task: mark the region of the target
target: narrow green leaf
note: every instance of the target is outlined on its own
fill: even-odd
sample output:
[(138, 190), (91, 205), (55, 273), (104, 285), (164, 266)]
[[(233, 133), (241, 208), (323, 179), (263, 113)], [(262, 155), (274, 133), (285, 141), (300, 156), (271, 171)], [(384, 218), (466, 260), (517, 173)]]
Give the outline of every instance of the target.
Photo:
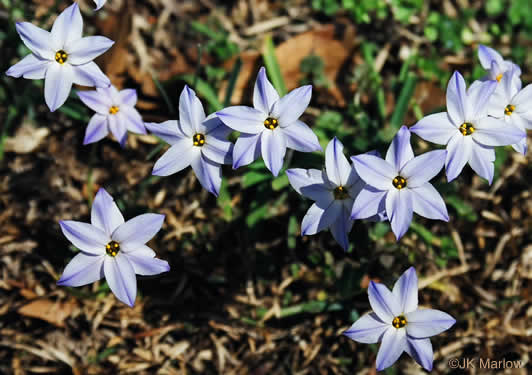
[[(219, 99), (215, 90), (211, 85), (202, 79), (197, 77), (192, 74), (187, 74), (180, 77), (188, 84), (202, 97), (211, 105), (216, 112), (224, 107), (223, 106)], [(196, 85), (194, 86), (195, 81)]]
[(287, 91), (286, 87), (275, 52), (275, 47), (272, 38), (268, 35), (265, 40), (263, 50), (263, 57), (269, 78), (270, 78), (273, 85), (278, 92), (281, 97), (286, 95)]

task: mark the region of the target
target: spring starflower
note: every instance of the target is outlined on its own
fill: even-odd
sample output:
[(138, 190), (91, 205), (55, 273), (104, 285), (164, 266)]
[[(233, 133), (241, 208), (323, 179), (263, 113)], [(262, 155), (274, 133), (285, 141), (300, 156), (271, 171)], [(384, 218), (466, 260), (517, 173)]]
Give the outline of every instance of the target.
[(433, 350), (430, 337), (438, 334), (448, 329), (454, 325), (456, 320), (448, 314), (438, 310), (418, 308), (418, 281), (415, 269), (411, 266), (396, 282), (391, 292), (385, 285), (371, 281), (368, 290), (369, 302), (373, 310), (356, 321), (344, 334), (352, 340), (362, 343), (374, 343), (381, 342), (376, 361), (377, 372), (389, 367), (398, 360), (402, 353), (406, 352), (427, 371), (431, 371), (433, 366)]
[(240, 106), (229, 107), (217, 112), (217, 116), (229, 127), (242, 133), (235, 143), (233, 154), (233, 169), (252, 163), (262, 154), (266, 166), (276, 177), (282, 167), (287, 147), (302, 152), (309, 152), (321, 150), (318, 138), (307, 125), (299, 120), (309, 104), (313, 87), (309, 85), (295, 89), (281, 99), (278, 93), (267, 78), (265, 69), (261, 68), (258, 75), (254, 89), (253, 101), (254, 107)]
[(84, 145), (96, 142), (107, 136), (110, 131), (123, 147), (127, 139), (127, 131), (140, 134), (147, 134), (145, 126), (139, 113), (135, 108), (137, 101), (137, 92), (133, 89), (126, 89), (119, 91), (113, 86), (103, 88), (98, 88), (94, 91), (78, 91), (77, 94), (83, 103), (96, 112), (90, 121), (87, 127), (84, 140)]
[[(516, 77), (517, 73), (514, 69), (505, 74), (501, 80), (500, 85), (500, 89), (494, 93), (490, 102), (488, 113), (490, 116), (501, 119), (510, 124), (526, 132), (526, 129), (532, 129), (532, 83), (522, 89), (522, 84), (520, 78)], [(527, 151), (527, 140), (525, 136), (520, 142), (511, 145), (515, 150), (525, 155)]]
[(108, 38), (101, 36), (82, 37), (83, 20), (78, 5), (74, 3), (63, 11), (56, 19), (50, 32), (37, 27), (28, 22), (16, 23), (16, 29), (22, 40), (32, 53), (8, 70), (6, 74), (17, 78), (22, 76), (28, 79), (45, 79), (44, 91), (46, 104), (52, 112), (62, 106), (68, 97), (73, 83), (84, 86), (95, 87), (106, 87), (110, 85), (110, 81), (93, 61), (97, 57), (107, 51), (115, 43)]
[(495, 81), (500, 82), (503, 77), (507, 72), (514, 71), (514, 75), (518, 78), (521, 74), (521, 69), (516, 64), (509, 60), (504, 60), (502, 56), (498, 52), (492, 48), (484, 45), (479, 45), (478, 54), (479, 60), (482, 66), (488, 73), (485, 79), (491, 80)]
[(343, 249), (347, 250), (349, 246), (348, 235), (352, 228), (354, 222), (349, 217), (354, 200), (365, 185), (364, 181), (360, 178), (343, 153), (343, 145), (336, 137), (327, 145), (325, 159), (325, 171), (314, 169), (290, 169), (286, 171), (290, 184), (298, 193), (315, 201), (306, 214), (302, 223), (302, 235), (312, 235), (323, 230), (330, 229), (333, 236)]
[(407, 232), (413, 217), (413, 211), (426, 218), (448, 221), (449, 217), (444, 201), (438, 192), (429, 182), (442, 169), (446, 156), (446, 150), (434, 150), (415, 157), (410, 142), (410, 133), (407, 127), (403, 125), (394, 138), (388, 150), (384, 160), (377, 156), (364, 154), (352, 157), (353, 164), (360, 178), (368, 184), (360, 191), (353, 204), (351, 219), (362, 219), (374, 216), (384, 209), (391, 225), (392, 230), (398, 240)]
[(81, 251), (68, 264), (59, 280), (58, 285), (75, 287), (85, 285), (96, 281), (105, 278), (111, 290), (120, 301), (132, 307), (135, 301), (137, 289), (137, 284), (135, 274), (144, 275), (154, 275), (169, 271), (169, 266), (167, 262), (156, 258), (154, 251), (145, 245), (161, 228), (165, 216), (157, 214), (143, 214), (125, 222), (123, 217), (113, 199), (102, 187), (95, 196), (91, 212), (91, 224), (74, 221), (60, 221), (61, 230), (70, 242)]
[(447, 145), (448, 154), (445, 162), (447, 178), (449, 182), (453, 180), (460, 174), (467, 162), (477, 174), (486, 179), (491, 184), (493, 179), (495, 155), (494, 146), (502, 146), (520, 143), (526, 135), (525, 131), (514, 125), (503, 120), (487, 116), (490, 109), (490, 98), (499, 83), (495, 81), (488, 81), (484, 82), (476, 81), (466, 90), (466, 85), (461, 73), (455, 72), (449, 82), (446, 95), (447, 111), (430, 115), (423, 118), (409, 130), (426, 140), (438, 144)]
[(214, 114), (206, 118), (203, 106), (193, 90), (186, 85), (180, 96), (179, 109), (180, 121), (168, 121), (160, 124), (152, 123), (146, 123), (147, 129), (171, 145), (171, 146), (156, 163), (153, 169), (153, 175), (166, 176), (179, 172), (191, 165), (196, 176), (203, 187), (214, 195), (218, 196), (222, 181), (221, 170), (221, 164), (231, 164), (231, 156), (233, 149), (233, 144), (226, 139), (231, 132)]

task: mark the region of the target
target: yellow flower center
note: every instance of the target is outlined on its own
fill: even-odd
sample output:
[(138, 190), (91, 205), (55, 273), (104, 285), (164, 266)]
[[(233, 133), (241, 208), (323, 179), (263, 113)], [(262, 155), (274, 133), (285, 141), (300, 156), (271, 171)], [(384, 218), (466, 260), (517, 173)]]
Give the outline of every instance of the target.
[(205, 137), (203, 134), (199, 133), (198, 133), (193, 136), (193, 145), (198, 147), (202, 147), (205, 143)]
[(59, 51), (57, 51), (55, 55), (55, 61), (62, 65), (66, 62), (68, 58), (68, 54), (65, 51), (61, 50)]
[(462, 124), (459, 129), (460, 131), (464, 136), (473, 134), (475, 131), (474, 125), (468, 122), (466, 122)]
[(499, 83), (503, 77), (503, 73), (501, 73), (497, 75), (496, 78), (496, 79)]
[(509, 115), (508, 116), (512, 115), (512, 114), (515, 110), (515, 106), (510, 104), (511, 105), (507, 105), (504, 111), (505, 115)]
[(393, 186), (399, 190), (400, 190), (406, 187), (407, 186), (407, 182), (405, 178), (401, 176), (396, 176), (393, 180), (392, 182)]
[(278, 120), (274, 118), (268, 117), (264, 122), (264, 126), (268, 129), (273, 130), (279, 125)]
[(397, 329), (405, 327), (407, 325), (407, 321), (405, 317), (402, 315), (395, 317), (392, 322), (392, 325)]
[(346, 199), (350, 197), (348, 192), (346, 188), (342, 186), (339, 186), (335, 188), (333, 193), (336, 200), (342, 200)]
[(119, 112), (119, 107), (117, 106), (111, 106), (109, 110), (109, 113), (112, 115), (114, 115)]
[(110, 241), (106, 246), (106, 251), (107, 255), (114, 257), (117, 255), (120, 250), (120, 248), (119, 244), (115, 241)]

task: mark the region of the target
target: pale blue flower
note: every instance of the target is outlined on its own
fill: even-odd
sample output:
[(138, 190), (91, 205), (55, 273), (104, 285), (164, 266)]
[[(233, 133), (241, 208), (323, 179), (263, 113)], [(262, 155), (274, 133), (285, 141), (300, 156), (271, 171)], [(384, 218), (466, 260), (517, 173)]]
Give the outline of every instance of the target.
[(490, 98), (498, 85), (497, 81), (488, 81), (484, 82), (476, 81), (466, 90), (466, 85), (461, 73), (455, 72), (449, 82), (447, 89), (447, 111), (426, 116), (409, 130), (426, 140), (438, 144), (447, 145), (446, 172), (448, 181), (452, 181), (460, 174), (467, 162), (477, 174), (492, 183), (494, 168), (495, 155), (494, 146), (503, 146), (519, 143), (526, 135), (523, 129), (499, 119), (488, 116)]
[(186, 85), (180, 96), (179, 109), (180, 121), (168, 121), (160, 124), (152, 123), (146, 123), (147, 129), (171, 145), (171, 146), (156, 163), (153, 169), (153, 175), (167, 176), (178, 172), (190, 166), (203, 187), (214, 195), (218, 196), (222, 181), (221, 170), (221, 164), (231, 164), (231, 156), (233, 149), (233, 144), (226, 139), (231, 132), (214, 114), (206, 118), (203, 106), (193, 90)]
[(262, 154), (266, 166), (276, 177), (282, 167), (287, 147), (302, 152), (309, 152), (321, 150), (318, 138), (307, 125), (299, 120), (309, 104), (311, 98), (312, 86), (305, 86), (295, 89), (281, 99), (279, 95), (268, 79), (264, 68), (261, 68), (255, 85), (253, 99), (254, 108), (245, 106), (237, 106), (229, 107), (217, 112), (217, 116), (229, 127), (242, 133), (235, 143), (233, 154), (233, 169), (249, 164), (255, 160)]
[(509, 60), (504, 60), (502, 56), (498, 52), (491, 48), (483, 45), (479, 45), (478, 54), (479, 60), (482, 66), (488, 73), (485, 79), (492, 80), (500, 82), (506, 72), (513, 70), (516, 76), (519, 77), (521, 74), (521, 69), (515, 64)]
[[(532, 129), (532, 84), (527, 85), (525, 88), (521, 89), (522, 85), (521, 81), (517, 75), (516, 71), (513, 69), (504, 75), (499, 84), (500, 88), (491, 97), (489, 107), (488, 114), (493, 117), (501, 119), (510, 124), (524, 131), (527, 129)], [(527, 151), (527, 140), (525, 136), (520, 142), (512, 145), (515, 150), (525, 155)]]
[[(348, 235), (352, 228), (354, 222), (349, 217), (354, 200), (365, 185), (343, 153), (343, 145), (336, 137), (327, 145), (325, 159), (325, 171), (314, 169), (290, 169), (286, 171), (291, 185), (298, 193), (315, 201), (306, 214), (302, 222), (302, 235), (312, 235), (323, 230), (330, 229), (333, 236), (343, 249), (347, 250), (349, 246)], [(374, 220), (378, 220), (377, 214), (375, 216)]]
[(410, 142), (410, 133), (407, 127), (403, 125), (394, 138), (387, 152), (385, 159), (372, 155), (359, 155), (351, 158), (358, 174), (367, 184), (359, 193), (353, 204), (351, 219), (361, 219), (372, 217), (384, 209), (390, 222), (392, 230), (398, 240), (406, 233), (412, 220), (414, 211), (425, 218), (449, 221), (448, 213), (444, 202), (437, 190), (428, 182), (442, 169), (446, 156), (446, 150), (435, 150), (415, 157)]
[(22, 76), (28, 79), (45, 79), (45, 101), (52, 112), (62, 106), (68, 97), (73, 83), (84, 86), (95, 87), (106, 87), (110, 85), (110, 81), (93, 61), (97, 57), (107, 51), (115, 43), (108, 38), (101, 36), (82, 37), (83, 20), (78, 5), (74, 3), (60, 14), (55, 21), (50, 32), (39, 28), (27, 22), (17, 23), (16, 28), (22, 40), (32, 53), (8, 70), (6, 74), (17, 78)]
[(146, 134), (145, 126), (139, 113), (135, 108), (137, 101), (137, 92), (133, 89), (126, 89), (119, 91), (113, 86), (105, 88), (97, 88), (96, 91), (78, 91), (77, 94), (83, 103), (96, 112), (89, 122), (86, 131), (84, 141), (84, 145), (96, 142), (107, 136), (110, 131), (123, 147), (127, 139), (127, 131), (140, 134)]
[(371, 281), (368, 290), (369, 301), (373, 311), (357, 320), (344, 334), (352, 340), (362, 343), (374, 343), (381, 342), (376, 361), (377, 372), (389, 367), (397, 361), (403, 352), (406, 352), (428, 371), (432, 371), (433, 363), (433, 348), (429, 338), (442, 332), (453, 326), (456, 320), (448, 314), (438, 310), (418, 308), (418, 281), (415, 269), (411, 266), (396, 282), (391, 292), (385, 285)]
[(76, 287), (85, 285), (96, 281), (105, 278), (111, 290), (119, 300), (132, 307), (136, 299), (137, 286), (135, 274), (144, 275), (154, 275), (169, 271), (170, 267), (167, 262), (156, 258), (154, 251), (145, 245), (160, 229), (166, 216), (157, 214), (146, 214), (140, 215), (125, 222), (123, 216), (112, 198), (102, 187), (98, 192), (94, 200), (91, 212), (91, 224), (74, 221), (60, 221), (61, 230), (67, 239), (81, 251), (67, 265), (57, 285)]

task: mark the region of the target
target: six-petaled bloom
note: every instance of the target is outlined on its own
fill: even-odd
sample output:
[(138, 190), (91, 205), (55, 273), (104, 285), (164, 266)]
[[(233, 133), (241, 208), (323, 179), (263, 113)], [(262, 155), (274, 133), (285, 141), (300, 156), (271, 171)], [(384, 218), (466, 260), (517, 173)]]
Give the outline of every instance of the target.
[(125, 222), (120, 210), (105, 189), (100, 188), (94, 200), (91, 212), (91, 224), (74, 221), (60, 221), (61, 230), (67, 239), (81, 251), (68, 263), (57, 285), (77, 287), (105, 278), (111, 290), (119, 300), (130, 306), (134, 305), (137, 289), (136, 274), (143, 275), (154, 275), (169, 271), (169, 264), (165, 261), (155, 258), (155, 252), (145, 245), (160, 229), (166, 216), (158, 214), (146, 214), (140, 215)]
[[(504, 75), (500, 84), (500, 89), (493, 94), (489, 107), (488, 114), (494, 117), (503, 119), (508, 123), (524, 131), (527, 129), (532, 129), (532, 110), (531, 106), (532, 100), (532, 84), (527, 85), (525, 88), (521, 89), (522, 85), (521, 81), (517, 76), (515, 69)], [(525, 155), (527, 151), (527, 140), (525, 136), (520, 142), (512, 145), (515, 150)]]
[(491, 80), (495, 81), (500, 82), (505, 74), (513, 70), (517, 78), (521, 75), (521, 70), (518, 65), (515, 64), (509, 60), (504, 60), (502, 56), (496, 51), (490, 47), (480, 45), (478, 50), (478, 54), (479, 60), (482, 66), (488, 73), (485, 79)]
[(315, 203), (310, 207), (302, 221), (302, 235), (312, 235), (329, 228), (336, 241), (346, 250), (349, 248), (348, 235), (353, 225), (350, 215), (354, 200), (365, 184), (358, 175), (343, 153), (343, 145), (336, 137), (327, 145), (325, 159), (325, 171), (314, 169), (290, 169), (286, 171), (290, 184), (298, 193), (315, 201)]
[(384, 209), (395, 235), (398, 241), (409, 228), (414, 212), (427, 218), (448, 221), (448, 213), (444, 202), (438, 191), (428, 182), (442, 169), (446, 155), (446, 150), (434, 150), (415, 157), (410, 142), (410, 133), (407, 127), (403, 126), (398, 132), (388, 150), (385, 159), (372, 155), (365, 154), (352, 157), (353, 164), (358, 174), (367, 184), (357, 196), (352, 207), (351, 219), (362, 219), (374, 216)]
[(85, 145), (91, 143), (96, 142), (107, 136), (110, 131), (123, 147), (127, 139), (127, 130), (140, 134), (146, 134), (145, 126), (139, 113), (135, 108), (137, 101), (137, 92), (133, 89), (126, 89), (119, 91), (113, 86), (104, 88), (98, 88), (94, 91), (78, 91), (77, 94), (84, 104), (96, 112), (96, 113), (91, 119), (87, 127), (84, 140)]
[(221, 164), (231, 164), (231, 156), (233, 149), (233, 144), (226, 139), (231, 131), (216, 116), (212, 115), (206, 118), (203, 106), (193, 90), (186, 85), (180, 96), (179, 109), (180, 121), (168, 121), (160, 124), (152, 123), (146, 123), (147, 129), (171, 145), (171, 146), (156, 163), (153, 169), (153, 175), (167, 176), (180, 171), (191, 165), (195, 174), (203, 187), (218, 197), (222, 181), (221, 172)]
[(23, 77), (29, 79), (45, 79), (45, 101), (52, 112), (62, 106), (68, 97), (73, 83), (91, 87), (107, 87), (111, 82), (93, 61), (97, 57), (109, 49), (115, 43), (108, 38), (101, 36), (82, 37), (83, 20), (78, 5), (74, 3), (60, 14), (55, 21), (50, 32), (39, 28), (27, 22), (17, 23), (16, 28), (22, 40), (32, 53), (10, 68), (6, 74), (15, 77)]
[(448, 329), (456, 323), (455, 319), (445, 312), (431, 309), (418, 309), (418, 281), (415, 269), (411, 267), (398, 279), (391, 292), (385, 285), (371, 281), (368, 290), (369, 302), (373, 311), (357, 320), (344, 334), (352, 340), (363, 343), (374, 343), (381, 342), (376, 361), (377, 372), (387, 368), (397, 361), (401, 355), (405, 351), (429, 372), (433, 368), (433, 350), (430, 337), (438, 334)]
[(427, 116), (422, 119), (409, 130), (426, 140), (438, 144), (447, 145), (448, 154), (445, 161), (447, 178), (449, 182), (455, 179), (462, 171), (466, 163), (480, 176), (488, 180), (491, 185), (493, 179), (495, 155), (494, 146), (503, 146), (519, 143), (526, 135), (525, 131), (514, 125), (503, 120), (488, 116), (490, 98), (499, 83), (495, 81), (488, 81), (484, 82), (476, 81), (466, 90), (466, 84), (461, 74), (455, 71), (449, 82), (446, 95), (447, 107), (447, 112), (441, 112)]
[(265, 69), (261, 67), (254, 88), (253, 102), (254, 108), (245, 106), (237, 106), (229, 107), (217, 112), (218, 117), (229, 127), (242, 133), (235, 143), (233, 154), (233, 169), (252, 163), (262, 154), (266, 166), (276, 177), (282, 167), (287, 147), (302, 152), (310, 152), (322, 150), (317, 137), (309, 127), (299, 119), (309, 105), (312, 92), (312, 86), (305, 86), (295, 89), (281, 99), (278, 93), (267, 78)]

